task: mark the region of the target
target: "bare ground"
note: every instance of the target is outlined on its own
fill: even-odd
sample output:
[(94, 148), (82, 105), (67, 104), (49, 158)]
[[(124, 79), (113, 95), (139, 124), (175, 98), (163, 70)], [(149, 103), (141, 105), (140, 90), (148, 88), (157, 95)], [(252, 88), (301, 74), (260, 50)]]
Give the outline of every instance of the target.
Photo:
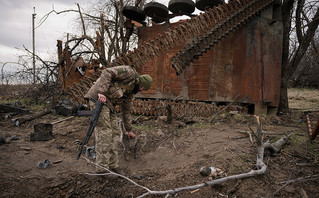
[[(146, 121), (142, 121), (134, 125), (134, 132), (141, 137), (145, 137), (136, 159), (131, 154), (128, 161), (124, 160), (121, 148), (119, 144), (120, 160), (120, 165), (125, 175), (139, 184), (154, 190), (164, 190), (203, 183), (215, 178), (204, 177), (199, 174), (200, 168), (204, 166), (213, 166), (224, 171), (228, 176), (248, 172), (252, 169), (256, 169), (256, 144), (250, 142), (249, 137), (244, 133), (250, 131), (249, 126), (256, 131), (256, 121), (252, 115), (233, 112), (218, 114), (212, 123), (208, 123), (206, 119), (198, 119), (192, 124), (182, 125), (180, 121), (174, 120), (172, 124), (167, 124), (163, 121), (155, 118)], [(146, 191), (123, 179), (112, 176), (93, 176), (85, 174), (89, 172), (94, 173), (96, 165), (88, 163), (84, 158), (76, 160), (79, 144), (85, 134), (88, 123), (88, 118), (78, 117), (53, 125), (53, 140), (30, 142), (30, 133), (33, 133), (33, 125), (39, 123), (49, 123), (66, 118), (52, 113), (18, 127), (10, 126), (10, 120), (4, 120), (0, 122), (0, 135), (6, 139), (6, 143), (1, 145), (0, 166), (0, 197), (137, 197)], [(266, 133), (264, 139), (274, 142), (286, 134), (294, 133), (289, 142), (277, 156), (266, 154), (264, 161), (267, 166), (267, 172), (262, 175), (241, 180), (235, 180), (212, 186), (202, 188), (196, 191), (186, 191), (178, 193), (175, 197), (301, 197), (301, 193), (305, 193), (310, 197), (317, 197), (319, 193), (318, 185), (319, 181), (319, 154), (318, 137), (314, 142), (309, 141), (306, 119), (303, 110), (316, 109), (319, 105), (319, 90), (310, 90), (311, 94), (297, 93), (304, 90), (293, 89), (289, 94), (291, 104), (295, 105), (291, 113), (286, 115), (262, 117), (263, 129)], [(37, 164), (47, 159), (51, 161), (51, 165), (45, 169), (38, 169)], [(89, 146), (94, 145), (94, 138), (90, 138)], [(161, 196), (147, 196), (149, 197), (165, 197)], [(318, 116), (312, 113), (312, 117)], [(307, 104), (306, 108), (301, 105)]]

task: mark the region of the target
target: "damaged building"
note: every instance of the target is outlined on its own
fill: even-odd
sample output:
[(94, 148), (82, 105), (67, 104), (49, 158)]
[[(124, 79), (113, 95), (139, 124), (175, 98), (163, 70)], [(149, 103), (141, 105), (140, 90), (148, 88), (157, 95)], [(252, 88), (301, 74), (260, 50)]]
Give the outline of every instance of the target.
[[(281, 70), (283, 27), (279, 5), (274, 0), (231, 1), (227, 3), (220, 1), (211, 1), (199, 0), (195, 2), (184, 0), (186, 1), (170, 1), (168, 8), (158, 3), (146, 4), (144, 8), (145, 13), (154, 21), (152, 26), (139, 27), (138, 34), (138, 47), (114, 59), (107, 67), (119, 65), (133, 65), (140, 74), (148, 73), (154, 79), (152, 87), (149, 91), (137, 94), (132, 109), (133, 113), (142, 113), (148, 115), (155, 114), (157, 106), (165, 101), (171, 104), (176, 115), (187, 111), (196, 113), (200, 116), (209, 116), (216, 112), (219, 104), (237, 103), (247, 107), (250, 112), (256, 114), (269, 114), (276, 113), (279, 105)], [(78, 65), (74, 71), (73, 77), (79, 79), (74, 83), (65, 85), (69, 96), (81, 103), (81, 98), (98, 77), (100, 72), (96, 64), (91, 64), (90, 68), (81, 74), (81, 67), (87, 64), (82, 60), (66, 60), (66, 65)], [(181, 13), (191, 16), (191, 18), (173, 23), (168, 22), (166, 12)], [(204, 11), (197, 15), (192, 15), (192, 6)], [(127, 9), (130, 11), (127, 17), (136, 16), (133, 9)], [(59, 58), (64, 53), (60, 43)]]

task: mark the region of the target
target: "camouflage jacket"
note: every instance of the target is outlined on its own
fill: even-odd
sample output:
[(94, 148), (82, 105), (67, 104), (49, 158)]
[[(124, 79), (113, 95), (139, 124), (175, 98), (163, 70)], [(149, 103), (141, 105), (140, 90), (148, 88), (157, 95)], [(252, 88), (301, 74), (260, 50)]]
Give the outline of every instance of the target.
[(97, 99), (97, 94), (99, 93), (105, 95), (112, 105), (119, 105), (122, 113), (122, 117), (123, 121), (126, 131), (132, 131), (131, 116), (131, 104), (133, 96), (133, 91), (135, 87), (139, 84), (139, 74), (135, 70), (135, 69), (129, 66), (117, 66), (115, 67), (107, 68), (103, 70), (101, 75), (87, 93), (84, 97), (87, 98), (93, 98)]

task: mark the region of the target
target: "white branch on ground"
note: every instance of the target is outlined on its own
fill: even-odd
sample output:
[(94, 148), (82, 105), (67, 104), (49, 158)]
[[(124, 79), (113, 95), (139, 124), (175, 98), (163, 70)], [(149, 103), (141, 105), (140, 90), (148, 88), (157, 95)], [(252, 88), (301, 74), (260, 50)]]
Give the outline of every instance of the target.
[[(153, 191), (146, 187), (139, 184), (125, 176), (113, 172), (93, 162), (86, 158), (85, 159), (89, 162), (109, 172), (103, 174), (89, 173), (84, 174), (91, 175), (114, 175), (122, 178), (143, 189), (148, 191), (136, 198), (142, 198), (149, 195), (167, 195), (164, 197), (168, 197), (182, 191), (193, 191), (207, 186), (211, 186), (223, 183), (230, 180), (235, 180), (242, 179), (255, 176), (260, 175), (265, 173), (267, 169), (267, 165), (263, 162), (264, 156), (264, 152), (268, 149), (272, 153), (276, 153), (280, 152), (281, 148), (285, 145), (292, 134), (291, 135), (283, 137), (274, 143), (269, 143), (268, 141), (264, 143), (259, 145), (257, 151), (257, 155), (256, 166), (257, 170), (250, 170), (249, 172), (220, 178), (202, 183), (190, 186), (188, 186), (172, 189), (160, 191)], [(262, 133), (261, 127), (261, 123), (258, 116), (256, 116), (257, 122), (257, 132), (256, 136), (260, 138), (256, 143), (261, 143)]]

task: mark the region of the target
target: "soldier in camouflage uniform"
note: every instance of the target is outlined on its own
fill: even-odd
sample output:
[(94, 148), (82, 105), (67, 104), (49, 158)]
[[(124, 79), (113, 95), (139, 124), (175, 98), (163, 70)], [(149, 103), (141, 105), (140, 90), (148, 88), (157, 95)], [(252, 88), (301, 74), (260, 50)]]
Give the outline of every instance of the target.
[(129, 66), (117, 66), (109, 68), (103, 70), (101, 75), (85, 96), (85, 98), (94, 98), (99, 100), (101, 102), (109, 105), (104, 105), (96, 127), (95, 128), (95, 140), (96, 162), (100, 165), (115, 171), (119, 168), (118, 159), (117, 145), (120, 140), (120, 131), (118, 123), (118, 118), (113, 107), (119, 104), (122, 114), (122, 119), (129, 138), (135, 138), (135, 135), (132, 131), (131, 114), (131, 104), (133, 95), (140, 91), (147, 90), (151, 87), (152, 79), (149, 75), (139, 75), (135, 70), (135, 69)]

